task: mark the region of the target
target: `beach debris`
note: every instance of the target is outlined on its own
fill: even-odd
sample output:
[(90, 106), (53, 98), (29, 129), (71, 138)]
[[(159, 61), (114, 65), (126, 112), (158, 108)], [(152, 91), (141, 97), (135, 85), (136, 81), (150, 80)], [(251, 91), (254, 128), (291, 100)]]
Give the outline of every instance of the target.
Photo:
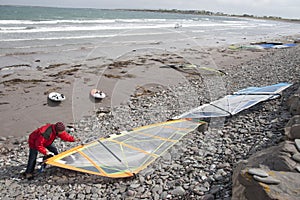
[(187, 71), (190, 70), (202, 70), (211, 72), (216, 73), (220, 75), (227, 75), (227, 73), (220, 69), (216, 69), (211, 67), (203, 67), (193, 64), (180, 64), (182, 65), (168, 64), (170, 65), (166, 65), (166, 66), (181, 72), (192, 74), (199, 74), (199, 72), (195, 73), (195, 71), (191, 72)]

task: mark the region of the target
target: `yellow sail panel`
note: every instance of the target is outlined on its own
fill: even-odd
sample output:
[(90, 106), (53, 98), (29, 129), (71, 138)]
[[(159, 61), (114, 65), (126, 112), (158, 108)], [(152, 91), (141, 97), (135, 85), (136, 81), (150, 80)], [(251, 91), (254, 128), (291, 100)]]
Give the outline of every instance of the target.
[(182, 138), (186, 134), (196, 129), (202, 122), (185, 119), (180, 119), (136, 128), (130, 131), (126, 131), (119, 135), (114, 135), (109, 138), (102, 138), (85, 145), (79, 146), (57, 155), (47, 160), (47, 164), (78, 171), (102, 176), (116, 178), (132, 176), (145, 168)]

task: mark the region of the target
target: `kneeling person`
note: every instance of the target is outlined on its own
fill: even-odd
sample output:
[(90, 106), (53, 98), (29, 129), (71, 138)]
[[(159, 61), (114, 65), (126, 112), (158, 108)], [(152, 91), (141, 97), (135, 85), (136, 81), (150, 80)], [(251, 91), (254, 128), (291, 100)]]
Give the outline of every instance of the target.
[(37, 156), (38, 152), (39, 152), (49, 157), (54, 154), (55, 155), (59, 154), (57, 149), (53, 143), (56, 138), (58, 137), (63, 140), (66, 141), (71, 142), (80, 141), (80, 139), (76, 139), (65, 131), (65, 127), (63, 123), (62, 122), (58, 122), (55, 124), (47, 124), (37, 129), (30, 134), (29, 137), (28, 141), (30, 150), (29, 153), (29, 157), (27, 167), (25, 172), (24, 173), (25, 178), (29, 179), (33, 179), (33, 174), (36, 163)]

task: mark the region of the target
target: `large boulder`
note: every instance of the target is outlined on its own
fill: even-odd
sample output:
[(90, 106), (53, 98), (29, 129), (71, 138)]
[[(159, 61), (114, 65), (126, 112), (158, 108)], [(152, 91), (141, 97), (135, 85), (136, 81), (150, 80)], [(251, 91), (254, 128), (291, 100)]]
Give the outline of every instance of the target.
[[(300, 173), (296, 170), (299, 165), (293, 158), (294, 155), (299, 153), (294, 142), (290, 141), (284, 141), (278, 145), (261, 151), (253, 155), (246, 161), (240, 161), (235, 168), (233, 174), (233, 178), (232, 199), (244, 200), (287, 199), (299, 199), (300, 195)], [(256, 175), (252, 171), (258, 171)], [(263, 170), (267, 176), (262, 173)]]
[(254, 177), (248, 173), (248, 168), (240, 172), (238, 176), (238, 180), (244, 187), (244, 192), (234, 192), (232, 199), (236, 199), (241, 200), (241, 199), (254, 200), (287, 200), (285, 199), (292, 200), (299, 200), (300, 194), (300, 173), (289, 172), (275, 171), (266, 171), (269, 175), (269, 180), (277, 180), (278, 182), (269, 183), (265, 183), (261, 181), (257, 181)]

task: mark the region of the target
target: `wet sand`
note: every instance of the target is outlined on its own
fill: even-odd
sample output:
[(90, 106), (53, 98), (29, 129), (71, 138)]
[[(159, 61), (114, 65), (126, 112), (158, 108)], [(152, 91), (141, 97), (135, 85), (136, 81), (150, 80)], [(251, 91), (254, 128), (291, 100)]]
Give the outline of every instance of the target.
[[(73, 56), (77, 58), (76, 62), (67, 56), (65, 60), (56, 59), (55, 54), (23, 53), (7, 54), (5, 57), (6, 61), (5, 66), (1, 68), (0, 97), (0, 109), (1, 117), (0, 136), (24, 136), (45, 123), (53, 123), (57, 121), (62, 121), (69, 125), (77, 122), (84, 116), (94, 115), (96, 110), (101, 107), (111, 107), (126, 103), (129, 97), (134, 94), (138, 95), (149, 90), (155, 90), (156, 85), (167, 87), (178, 83), (185, 80), (190, 74), (181, 72), (172, 68), (172, 66), (182, 66), (190, 64), (195, 64), (206, 67), (218, 69), (225, 71), (229, 68), (262, 56), (272, 50), (251, 51), (247, 50), (241, 50), (237, 51), (229, 50), (227, 45), (222, 46), (201, 48), (195, 47), (186, 48), (174, 47), (174, 52), (166, 51), (160, 48), (146, 49), (138, 48), (128, 51), (124, 54), (113, 59), (106, 56), (102, 56), (94, 50), (87, 49), (82, 48), (82, 52), (76, 51)], [(101, 101), (96, 101), (90, 97), (89, 93), (92, 88), (97, 88), (104, 91), (108, 96)], [(60, 103), (55, 103), (50, 101), (46, 96), (53, 91), (62, 93), (66, 96), (66, 100)], [(84, 57), (81, 63), (79, 58)]]

